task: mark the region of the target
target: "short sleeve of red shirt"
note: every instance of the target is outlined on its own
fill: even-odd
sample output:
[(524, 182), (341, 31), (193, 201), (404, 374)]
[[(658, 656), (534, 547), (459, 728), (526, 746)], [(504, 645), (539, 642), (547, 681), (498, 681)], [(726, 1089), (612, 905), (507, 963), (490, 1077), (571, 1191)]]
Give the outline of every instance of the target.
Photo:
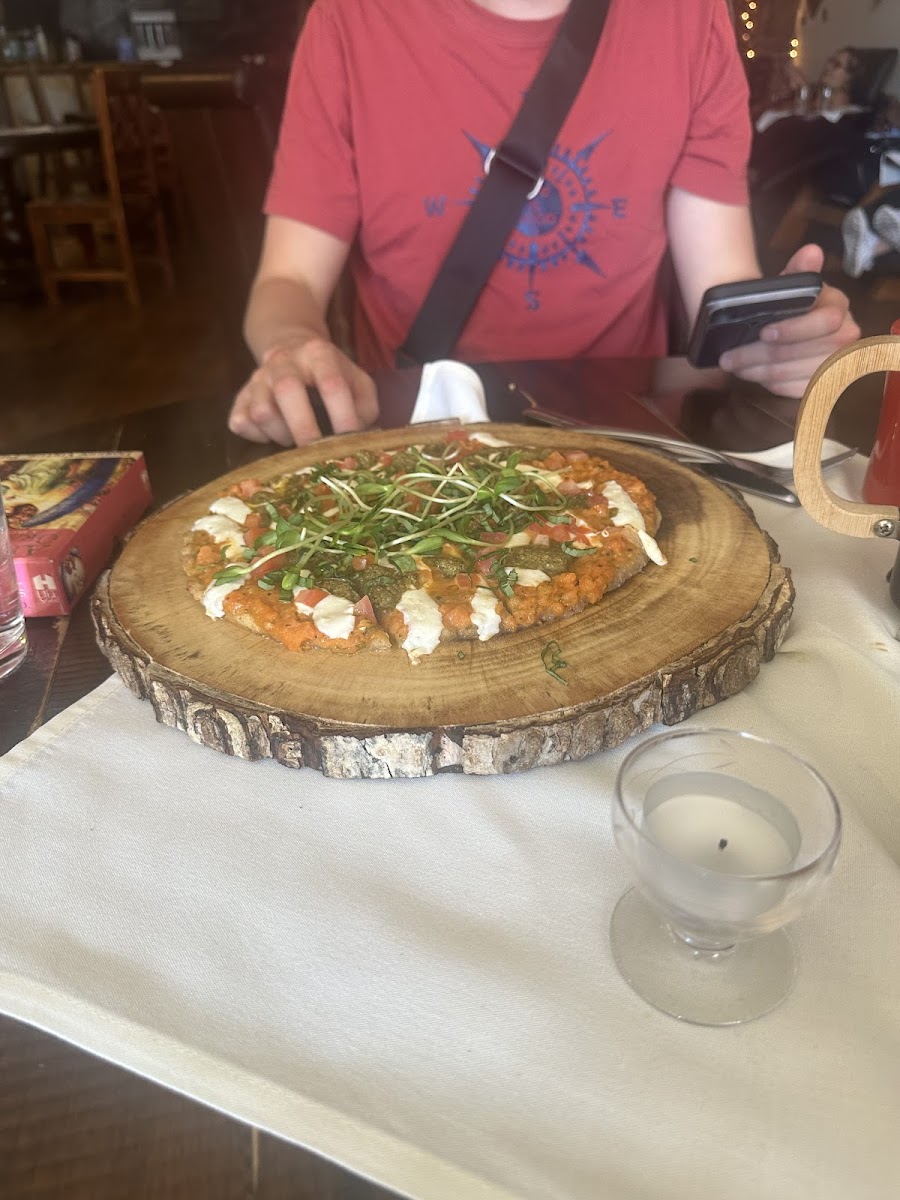
[(344, 54), (337, 31), (326, 5), (314, 4), (307, 17), (294, 58), (277, 153), (265, 206), (266, 213), (308, 223), (349, 243), (354, 239), (359, 221), (359, 201), (350, 123)]
[(711, 0), (709, 11), (710, 26), (705, 50), (693, 76), (693, 113), (683, 152), (671, 178), (672, 186), (720, 202), (739, 205), (748, 203), (746, 172), (751, 136), (748, 101), (748, 87), (725, 0)]

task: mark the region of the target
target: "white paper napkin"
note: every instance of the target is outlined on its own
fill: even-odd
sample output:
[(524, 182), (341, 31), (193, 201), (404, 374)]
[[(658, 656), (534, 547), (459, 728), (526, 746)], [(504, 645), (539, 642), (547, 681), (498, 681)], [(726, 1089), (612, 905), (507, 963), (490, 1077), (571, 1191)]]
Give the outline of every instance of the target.
[(426, 364), (423, 368), (419, 390), (410, 423), (456, 419), (468, 423), (481, 423), (489, 420), (483, 383), (475, 370), (460, 362), (452, 360), (439, 360)]
[[(794, 442), (790, 441), (761, 451), (726, 451), (730, 456), (758, 462), (775, 467), (793, 468)], [(849, 449), (845, 445), (832, 439), (824, 439), (820, 457), (824, 459)]]

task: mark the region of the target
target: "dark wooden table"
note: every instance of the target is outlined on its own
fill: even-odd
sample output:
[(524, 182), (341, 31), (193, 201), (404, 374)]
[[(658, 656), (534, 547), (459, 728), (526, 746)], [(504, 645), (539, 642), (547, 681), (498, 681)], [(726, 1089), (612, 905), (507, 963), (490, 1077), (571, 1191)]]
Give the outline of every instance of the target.
[[(5, 1200), (58, 1196), (67, 1200), (129, 1200), (137, 1196), (225, 1200), (251, 1192), (261, 1197), (370, 1198), (384, 1194), (269, 1139), (263, 1163), (280, 1162), (280, 1184), (260, 1169), (257, 1139), (253, 1155), (235, 1154), (231, 1129), (239, 1126), (49, 1037), (0, 1018), (0, 1196)], [(493, 419), (528, 420), (536, 407), (581, 421), (681, 436), (722, 449), (759, 449), (790, 440), (797, 404), (728, 380), (718, 371), (694, 372), (681, 360), (506, 364), (480, 368)], [(277, 448), (251, 445), (227, 433), (228, 400), (216, 404), (189, 402), (100, 422), (27, 445), (5, 445), (0, 425), (0, 452), (140, 450), (145, 454), (157, 506), (230, 470), (273, 452)], [(0, 754), (5, 752), (103, 681), (111, 671), (96, 647), (87, 603), (82, 602), (70, 617), (29, 621), (29, 655), (20, 670), (0, 684)], [(879, 381), (871, 377), (842, 400), (831, 435), (869, 452), (880, 406)], [(384, 425), (403, 425), (409, 417), (418, 386), (418, 371), (396, 371), (378, 378)], [(125, 1165), (140, 1160), (146, 1173), (140, 1187), (122, 1182)], [(181, 1135), (187, 1126), (195, 1131), (187, 1149)]]

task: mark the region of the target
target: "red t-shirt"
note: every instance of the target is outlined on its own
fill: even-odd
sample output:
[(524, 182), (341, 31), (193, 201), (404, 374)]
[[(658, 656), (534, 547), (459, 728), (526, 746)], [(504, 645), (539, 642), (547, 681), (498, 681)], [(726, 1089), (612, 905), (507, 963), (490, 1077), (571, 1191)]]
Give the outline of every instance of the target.
[[(526, 208), (462, 335), (455, 354), (466, 361), (664, 354), (667, 318), (656, 281), (667, 244), (664, 216), (665, 193), (672, 185), (724, 203), (746, 204), (745, 168), (750, 138), (747, 89), (725, 0), (613, 0), (600, 48), (548, 162), (543, 190)], [(354, 245), (350, 261), (363, 314), (357, 329), (360, 360), (369, 368), (388, 364), (404, 338), (483, 178), (484, 157), (505, 135), (562, 19), (516, 21), (487, 11), (471, 0), (316, 0), (299, 41), (266, 211), (315, 226)]]

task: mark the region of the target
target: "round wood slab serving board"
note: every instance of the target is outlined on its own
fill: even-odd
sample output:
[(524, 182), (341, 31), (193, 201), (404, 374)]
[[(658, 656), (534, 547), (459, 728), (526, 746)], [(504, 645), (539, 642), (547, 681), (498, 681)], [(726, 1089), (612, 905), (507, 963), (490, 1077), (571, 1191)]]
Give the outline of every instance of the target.
[[(283, 453), (230, 473), (170, 505), (140, 525), (94, 594), (93, 609), (100, 645), (133, 693), (151, 702), (159, 720), (224, 753), (251, 759), (272, 757), (285, 765), (310, 767), (339, 778), (423, 777), (446, 769), (476, 774), (500, 774), (578, 758), (611, 747), (658, 721), (671, 724), (744, 688), (777, 650), (792, 614), (791, 574), (779, 564), (777, 549), (740, 498), (705, 477), (655, 453), (583, 432), (499, 424), (477, 427), (516, 445), (587, 450), (642, 478), (656, 496), (663, 520), (657, 537), (670, 565), (650, 566), (596, 605), (568, 619), (483, 642), (446, 643), (414, 667), (402, 651), (341, 656), (312, 650), (296, 654), (228, 620), (212, 621), (188, 591), (180, 560), (184, 535), (231, 484), (252, 475), (263, 480), (323, 459), (433, 439), (448, 426), (422, 425), (410, 430), (389, 430), (342, 436)], [(547, 672), (541, 655), (549, 641), (558, 641), (564, 684)]]

